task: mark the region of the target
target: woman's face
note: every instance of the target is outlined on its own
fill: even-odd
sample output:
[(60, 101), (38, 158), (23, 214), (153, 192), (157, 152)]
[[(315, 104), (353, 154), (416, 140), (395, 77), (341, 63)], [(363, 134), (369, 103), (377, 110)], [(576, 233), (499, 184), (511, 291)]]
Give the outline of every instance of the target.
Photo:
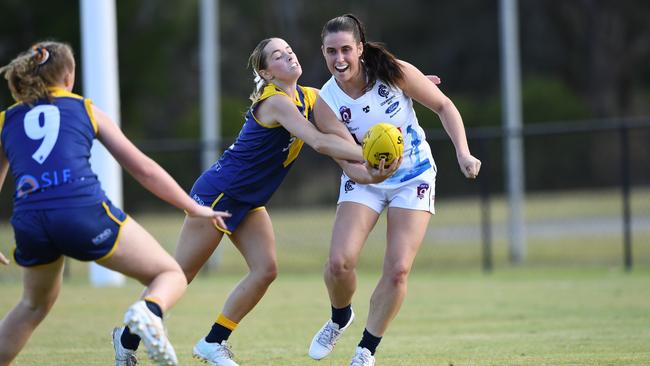
[(330, 33), (325, 36), (323, 40), (322, 50), (329, 72), (340, 82), (346, 82), (351, 80), (355, 77), (361, 77), (361, 66), (360, 59), (363, 52), (363, 45), (355, 40), (352, 32), (340, 31), (341, 32)]
[(273, 38), (264, 48), (264, 52), (267, 66), (264, 70), (260, 70), (261, 76), (270, 81), (277, 78), (278, 79), (287, 82), (296, 82), (302, 73), (302, 69), (297, 57), (293, 52), (287, 42), (279, 38)]

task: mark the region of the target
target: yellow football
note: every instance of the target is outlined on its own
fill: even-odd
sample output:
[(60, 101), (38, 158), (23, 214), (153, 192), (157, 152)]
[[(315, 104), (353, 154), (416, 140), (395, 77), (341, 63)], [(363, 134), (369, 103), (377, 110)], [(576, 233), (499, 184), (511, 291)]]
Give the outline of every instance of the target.
[(385, 167), (387, 167), (396, 159), (402, 156), (404, 148), (404, 144), (402, 135), (399, 129), (394, 125), (387, 123), (378, 123), (371, 127), (364, 136), (362, 146), (364, 159), (370, 163), (373, 167), (378, 168), (381, 159), (385, 159)]

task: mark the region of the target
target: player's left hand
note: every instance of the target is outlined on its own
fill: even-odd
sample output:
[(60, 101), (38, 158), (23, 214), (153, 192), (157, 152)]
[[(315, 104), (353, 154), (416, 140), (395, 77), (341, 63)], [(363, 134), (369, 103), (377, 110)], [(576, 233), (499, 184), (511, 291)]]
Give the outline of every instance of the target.
[(478, 176), (480, 169), (481, 165), (481, 161), (476, 158), (470, 154), (458, 156), (458, 161), (461, 171), (465, 176), (465, 177), (470, 179), (474, 179)]
[(400, 165), (401, 165), (403, 157), (401, 155), (399, 158), (394, 160), (391, 165), (385, 167), (385, 160), (381, 158), (378, 168), (375, 168), (366, 161), (365, 166), (372, 180), (371, 184), (372, 183), (378, 183), (383, 181), (393, 175)]
[(4, 256), (2, 252), (0, 252), (0, 264), (7, 265), (9, 264), (9, 260)]
[(220, 211), (213, 211), (212, 208), (206, 206), (202, 206), (198, 204), (194, 204), (192, 207), (185, 210), (188, 216), (193, 217), (200, 217), (210, 219), (214, 225), (227, 231), (227, 227), (223, 219), (232, 215), (228, 212)]

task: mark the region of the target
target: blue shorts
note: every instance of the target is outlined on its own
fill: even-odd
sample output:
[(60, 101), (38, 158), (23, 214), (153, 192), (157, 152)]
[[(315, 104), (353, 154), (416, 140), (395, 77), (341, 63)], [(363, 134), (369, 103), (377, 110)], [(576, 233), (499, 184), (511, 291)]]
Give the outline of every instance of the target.
[(191, 190), (190, 195), (196, 202), (204, 206), (208, 206), (217, 211), (226, 211), (230, 213), (231, 217), (223, 218), (228, 230), (217, 227), (217, 229), (229, 235), (233, 233), (248, 213), (265, 208), (264, 206), (256, 205), (236, 200), (229, 197), (222, 192), (216, 191), (212, 185), (208, 183), (202, 175), (195, 183)]
[(96, 261), (109, 258), (117, 247), (121, 228), (127, 218), (126, 214), (108, 200), (92, 206), (41, 210), (28, 210), (15, 212), (11, 218), (11, 223), (14, 229), (16, 248), (14, 252), (14, 258), (17, 264), (27, 267), (52, 263), (63, 255), (83, 261)]

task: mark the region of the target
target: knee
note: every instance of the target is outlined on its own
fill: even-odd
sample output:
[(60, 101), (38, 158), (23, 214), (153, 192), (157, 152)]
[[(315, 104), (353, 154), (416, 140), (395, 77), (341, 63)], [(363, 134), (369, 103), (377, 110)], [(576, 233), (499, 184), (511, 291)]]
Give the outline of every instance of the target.
[(41, 298), (23, 297), (20, 302), (20, 306), (26, 311), (30, 313), (38, 316), (43, 317), (48, 313), (53, 306), (56, 301), (56, 296), (49, 296)]
[(392, 285), (396, 287), (406, 286), (408, 280), (408, 276), (410, 272), (410, 267), (402, 265), (396, 265), (384, 273), (384, 278)]
[(251, 273), (257, 280), (259, 283), (269, 286), (277, 277), (278, 273), (278, 269), (277, 262), (274, 261), (266, 264), (263, 266), (252, 271)]
[(354, 270), (354, 266), (351, 262), (341, 258), (330, 258), (326, 266), (326, 272), (332, 277), (337, 279), (344, 278), (350, 275)]
[(183, 269), (181, 272), (183, 276), (188, 284), (191, 283), (194, 278), (195, 278), (199, 271), (198, 269), (196, 270), (189, 270)]

